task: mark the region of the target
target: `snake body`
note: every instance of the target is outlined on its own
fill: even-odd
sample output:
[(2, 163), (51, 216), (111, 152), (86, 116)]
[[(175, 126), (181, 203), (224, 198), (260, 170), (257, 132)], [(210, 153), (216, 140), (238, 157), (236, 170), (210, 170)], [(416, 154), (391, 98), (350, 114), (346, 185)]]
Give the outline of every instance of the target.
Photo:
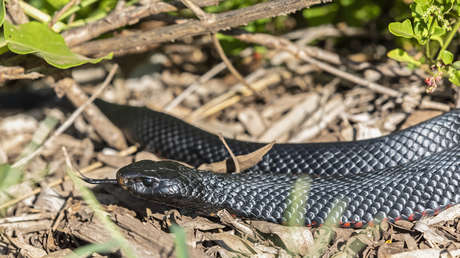
[[(349, 142), (276, 144), (257, 165), (237, 174), (217, 174), (207, 171), (200, 171), (169, 161), (156, 162), (150, 161), (140, 161), (120, 169), (117, 174), (117, 182), (134, 195), (180, 208), (188, 208), (205, 213), (225, 208), (234, 214), (244, 217), (283, 223), (288, 219), (297, 223), (308, 225), (323, 224), (327, 218), (336, 218), (337, 222), (345, 226), (359, 227), (380, 218), (414, 220), (427, 213), (433, 213), (447, 206), (460, 203), (460, 110), (453, 110), (440, 116), (398, 132), (374, 139)], [(171, 116), (145, 108), (113, 104), (97, 99), (96, 104), (109, 119), (122, 130), (129, 140), (140, 144), (147, 150), (166, 158), (182, 161), (194, 166), (224, 160), (229, 156), (219, 137)], [(266, 144), (226, 139), (229, 146), (237, 155), (250, 153)]]

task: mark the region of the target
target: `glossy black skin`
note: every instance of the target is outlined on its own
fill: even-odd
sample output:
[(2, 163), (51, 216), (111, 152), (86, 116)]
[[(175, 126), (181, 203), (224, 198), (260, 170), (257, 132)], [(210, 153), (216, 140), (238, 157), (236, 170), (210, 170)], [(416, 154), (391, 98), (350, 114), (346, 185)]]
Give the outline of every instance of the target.
[(131, 164), (122, 168), (117, 171), (117, 180), (119, 185), (126, 190), (137, 197), (153, 201), (170, 206), (181, 208), (187, 208), (196, 210), (201, 213), (206, 214), (218, 210), (220, 207), (207, 205), (205, 208), (200, 200), (201, 196), (195, 196), (192, 192), (199, 192), (204, 193), (203, 184), (202, 179), (214, 174), (206, 175), (211, 172), (202, 171), (198, 171), (194, 169), (173, 161), (159, 161), (143, 160)]
[[(189, 207), (200, 210), (208, 211), (225, 208), (238, 215), (282, 223), (284, 214), (294, 213), (288, 208), (291, 202), (289, 195), (298, 177), (313, 176), (300, 186), (302, 195), (298, 201), (304, 206), (296, 214), (307, 224), (322, 224), (330, 212), (341, 213), (338, 220), (343, 223), (361, 224), (369, 222), (378, 217), (386, 217), (393, 220), (400, 218), (417, 218), (424, 212), (429, 212), (459, 202), (460, 184), (459, 148), (460, 144), (460, 110), (454, 110), (441, 116), (402, 131), (387, 136), (364, 141), (306, 144), (276, 144), (258, 165), (240, 174), (230, 175), (218, 175), (208, 172), (198, 172), (169, 163), (144, 162), (121, 169), (119, 178), (133, 178), (121, 185), (135, 195), (178, 207)], [(96, 103), (109, 118), (122, 129), (129, 139), (166, 158), (183, 161), (195, 166), (225, 159), (228, 155), (218, 137), (168, 115), (143, 108), (124, 106), (98, 101)], [(260, 148), (263, 144), (226, 139), (232, 149), (236, 154), (245, 154)], [(347, 202), (347, 208), (333, 210), (334, 205), (339, 199)]]
[(164, 201), (168, 198), (180, 196), (180, 179), (176, 176), (178, 176), (179, 171), (187, 169), (180, 164), (168, 161), (158, 162), (147, 160), (142, 161), (136, 162), (122, 168), (117, 171), (117, 178), (118, 184), (131, 193), (141, 198), (159, 201)]

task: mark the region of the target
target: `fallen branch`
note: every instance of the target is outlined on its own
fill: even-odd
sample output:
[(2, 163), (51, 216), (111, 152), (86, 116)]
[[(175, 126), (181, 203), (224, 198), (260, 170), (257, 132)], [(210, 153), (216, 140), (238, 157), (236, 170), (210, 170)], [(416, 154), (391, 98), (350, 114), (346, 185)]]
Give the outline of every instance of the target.
[[(167, 3), (156, 0), (144, 5), (133, 7), (127, 7), (114, 11), (104, 18), (87, 24), (87, 25), (64, 32), (62, 34), (66, 42), (70, 46), (74, 46), (90, 40), (110, 31), (120, 28), (124, 26), (136, 24), (143, 18), (156, 14), (168, 12), (177, 11), (184, 7), (180, 2), (174, 1)], [(196, 0), (196, 4), (200, 6), (209, 6), (219, 3), (215, 0)]]
[(171, 41), (188, 36), (193, 36), (200, 35), (211, 32), (215, 32), (248, 24), (249, 22), (263, 18), (268, 18), (288, 14), (323, 2), (319, 0), (304, 1), (292, 0), (276, 0), (258, 4), (248, 7), (217, 14), (214, 21), (205, 21), (193, 20), (180, 24), (173, 25), (151, 30), (138, 32), (131, 35), (98, 40), (86, 43), (72, 48), (73, 51), (86, 56), (103, 56), (111, 52), (118, 56), (128, 53), (138, 52), (140, 47), (144, 50), (149, 49), (160, 43)]

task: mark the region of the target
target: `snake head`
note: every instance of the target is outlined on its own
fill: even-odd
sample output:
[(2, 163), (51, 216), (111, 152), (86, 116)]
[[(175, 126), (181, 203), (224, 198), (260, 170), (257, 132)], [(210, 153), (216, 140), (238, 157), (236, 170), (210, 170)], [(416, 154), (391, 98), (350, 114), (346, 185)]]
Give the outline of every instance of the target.
[(148, 199), (167, 204), (176, 197), (180, 195), (181, 186), (180, 175), (180, 171), (188, 168), (176, 162), (170, 161), (159, 161), (143, 160), (131, 164), (120, 169), (117, 173), (117, 181), (120, 186), (134, 195), (144, 199)]

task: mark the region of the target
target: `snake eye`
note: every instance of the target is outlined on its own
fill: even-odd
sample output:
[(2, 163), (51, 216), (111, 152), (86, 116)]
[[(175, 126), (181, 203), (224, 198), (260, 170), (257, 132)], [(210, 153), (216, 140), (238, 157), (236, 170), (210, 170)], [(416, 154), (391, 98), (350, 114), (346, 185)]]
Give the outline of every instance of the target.
[(144, 178), (143, 177), (142, 182), (145, 186), (149, 187), (153, 185), (154, 181), (152, 178)]

